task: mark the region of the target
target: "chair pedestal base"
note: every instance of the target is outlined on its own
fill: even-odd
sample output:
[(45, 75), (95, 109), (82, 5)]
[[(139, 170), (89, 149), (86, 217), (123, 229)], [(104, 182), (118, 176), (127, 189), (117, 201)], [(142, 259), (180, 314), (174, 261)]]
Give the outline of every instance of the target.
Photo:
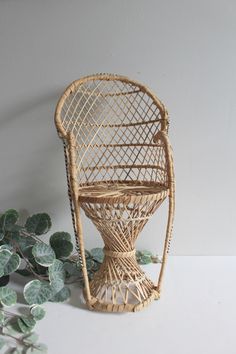
[(161, 193), (152, 195), (146, 194), (143, 196), (139, 188), (138, 195), (132, 196), (117, 198), (110, 203), (105, 199), (98, 198), (97, 204), (94, 199), (89, 202), (82, 201), (81, 206), (85, 213), (92, 221), (100, 233), (105, 245), (104, 252), (104, 260), (100, 267), (89, 284), (89, 292), (87, 292), (88, 306), (101, 311), (113, 312), (138, 311), (150, 303), (154, 299), (159, 297), (159, 293), (155, 285), (146, 275), (137, 262), (135, 248), (135, 243), (140, 233), (145, 225), (161, 203), (165, 199), (166, 195)]
[(145, 274), (136, 261), (135, 250), (124, 253), (104, 250), (105, 254), (104, 260), (99, 270), (95, 274), (93, 280), (90, 281), (91, 300), (88, 304), (90, 308), (98, 311), (111, 312), (133, 312), (138, 311), (145, 307), (154, 300), (159, 298), (159, 294), (154, 284)]

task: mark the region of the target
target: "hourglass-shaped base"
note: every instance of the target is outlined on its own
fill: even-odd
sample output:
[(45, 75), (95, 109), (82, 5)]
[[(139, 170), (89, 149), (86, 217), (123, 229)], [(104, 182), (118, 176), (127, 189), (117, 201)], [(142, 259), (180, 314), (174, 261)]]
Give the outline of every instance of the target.
[(159, 298), (159, 294), (156, 287), (153, 283), (145, 274), (138, 264), (135, 255), (135, 242), (137, 238), (144, 226), (168, 194), (167, 190), (159, 186), (148, 183), (140, 185), (140, 184), (132, 186), (126, 182), (126, 184), (117, 182), (112, 184), (109, 189), (106, 183), (103, 193), (103, 185), (89, 186), (80, 191), (80, 204), (82, 208), (97, 228), (101, 235), (105, 244), (104, 251), (104, 260), (100, 268), (95, 274), (89, 285), (92, 302), (92, 308), (102, 311), (120, 312), (129, 311), (138, 311), (155, 299)]
[(153, 283), (144, 273), (137, 263), (134, 250), (129, 252), (117, 252), (104, 249), (105, 257), (100, 269), (96, 272), (94, 277), (90, 284), (91, 295), (98, 300), (93, 304), (93, 307), (99, 310), (116, 312), (133, 311), (137, 311), (159, 296), (159, 295)]

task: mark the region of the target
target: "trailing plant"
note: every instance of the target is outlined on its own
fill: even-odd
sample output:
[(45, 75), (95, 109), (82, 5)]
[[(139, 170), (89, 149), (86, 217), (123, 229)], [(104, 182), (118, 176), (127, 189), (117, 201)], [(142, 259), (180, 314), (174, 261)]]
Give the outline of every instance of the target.
[[(74, 249), (71, 236), (68, 232), (57, 232), (51, 235), (48, 243), (44, 239), (44, 235), (49, 232), (51, 225), (51, 219), (49, 215), (45, 213), (39, 213), (28, 217), (24, 225), (18, 225), (19, 214), (15, 209), (10, 209), (1, 215), (0, 220), (0, 330), (0, 350), (5, 349), (9, 352), (10, 347), (12, 353), (18, 354), (23, 353), (46, 353), (47, 349), (45, 345), (38, 342), (38, 336), (33, 331), (37, 321), (42, 320), (45, 315), (45, 310), (41, 305), (48, 301), (57, 302), (64, 302), (70, 298), (70, 289), (67, 285), (76, 282), (83, 288), (83, 281), (81, 265), (78, 258), (78, 254)], [(11, 276), (14, 272), (22, 276), (30, 278), (24, 287), (23, 294), (26, 304), (27, 315), (22, 315), (12, 312), (7, 309), (17, 303), (17, 292), (8, 284)], [(86, 262), (89, 278), (92, 279), (95, 273), (99, 268), (103, 260), (104, 255), (102, 248), (94, 248), (86, 253)], [(156, 263), (160, 261), (157, 256), (153, 256), (151, 252), (147, 251), (137, 251), (136, 255), (137, 259), (140, 264)]]

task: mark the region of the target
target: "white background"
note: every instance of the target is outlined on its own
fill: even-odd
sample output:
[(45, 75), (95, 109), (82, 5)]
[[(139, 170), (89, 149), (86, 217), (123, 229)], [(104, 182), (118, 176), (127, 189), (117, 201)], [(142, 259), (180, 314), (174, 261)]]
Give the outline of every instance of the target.
[[(72, 231), (67, 195), (62, 145), (57, 136), (53, 119), (54, 109), (59, 96), (70, 82), (85, 75), (98, 72), (109, 72), (123, 74), (147, 84), (167, 106), (171, 118), (170, 136), (174, 150), (177, 187), (177, 204), (174, 237), (171, 252), (175, 255), (236, 255), (236, 238), (233, 231), (233, 224), (235, 192), (235, 124), (236, 102), (235, 98), (236, 28), (235, 14), (236, 4), (234, 0), (181, 0), (177, 1), (127, 0), (92, 1), (72, 0), (0, 0), (0, 209), (15, 208), (30, 213), (45, 211), (51, 214), (55, 230)], [(144, 231), (138, 243), (138, 248), (147, 248), (158, 252), (156, 240), (163, 235), (157, 226), (163, 213), (156, 215)], [(88, 248), (99, 244), (100, 240), (92, 226), (86, 221), (86, 244)]]

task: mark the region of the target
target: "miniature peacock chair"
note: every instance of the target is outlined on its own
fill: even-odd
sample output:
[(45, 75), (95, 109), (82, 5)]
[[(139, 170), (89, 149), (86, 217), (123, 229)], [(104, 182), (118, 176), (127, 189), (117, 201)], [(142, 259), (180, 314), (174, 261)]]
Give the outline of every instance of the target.
[[(125, 77), (109, 74), (98, 74), (75, 81), (68, 87), (58, 102), (55, 115), (55, 121), (58, 133), (63, 140), (67, 172), (68, 192), (71, 204), (72, 218), (78, 245), (85, 286), (84, 295), (89, 309), (112, 312), (138, 311), (160, 296), (163, 274), (171, 238), (174, 210), (174, 178), (172, 154), (168, 136), (168, 115), (165, 107), (160, 101), (146, 86)], [(168, 219), (160, 270), (157, 285), (151, 281), (137, 263), (135, 253), (135, 241), (146, 223), (165, 199), (169, 199)], [(81, 217), (81, 208), (92, 221), (102, 236), (104, 243), (104, 261), (92, 280), (88, 280)]]

